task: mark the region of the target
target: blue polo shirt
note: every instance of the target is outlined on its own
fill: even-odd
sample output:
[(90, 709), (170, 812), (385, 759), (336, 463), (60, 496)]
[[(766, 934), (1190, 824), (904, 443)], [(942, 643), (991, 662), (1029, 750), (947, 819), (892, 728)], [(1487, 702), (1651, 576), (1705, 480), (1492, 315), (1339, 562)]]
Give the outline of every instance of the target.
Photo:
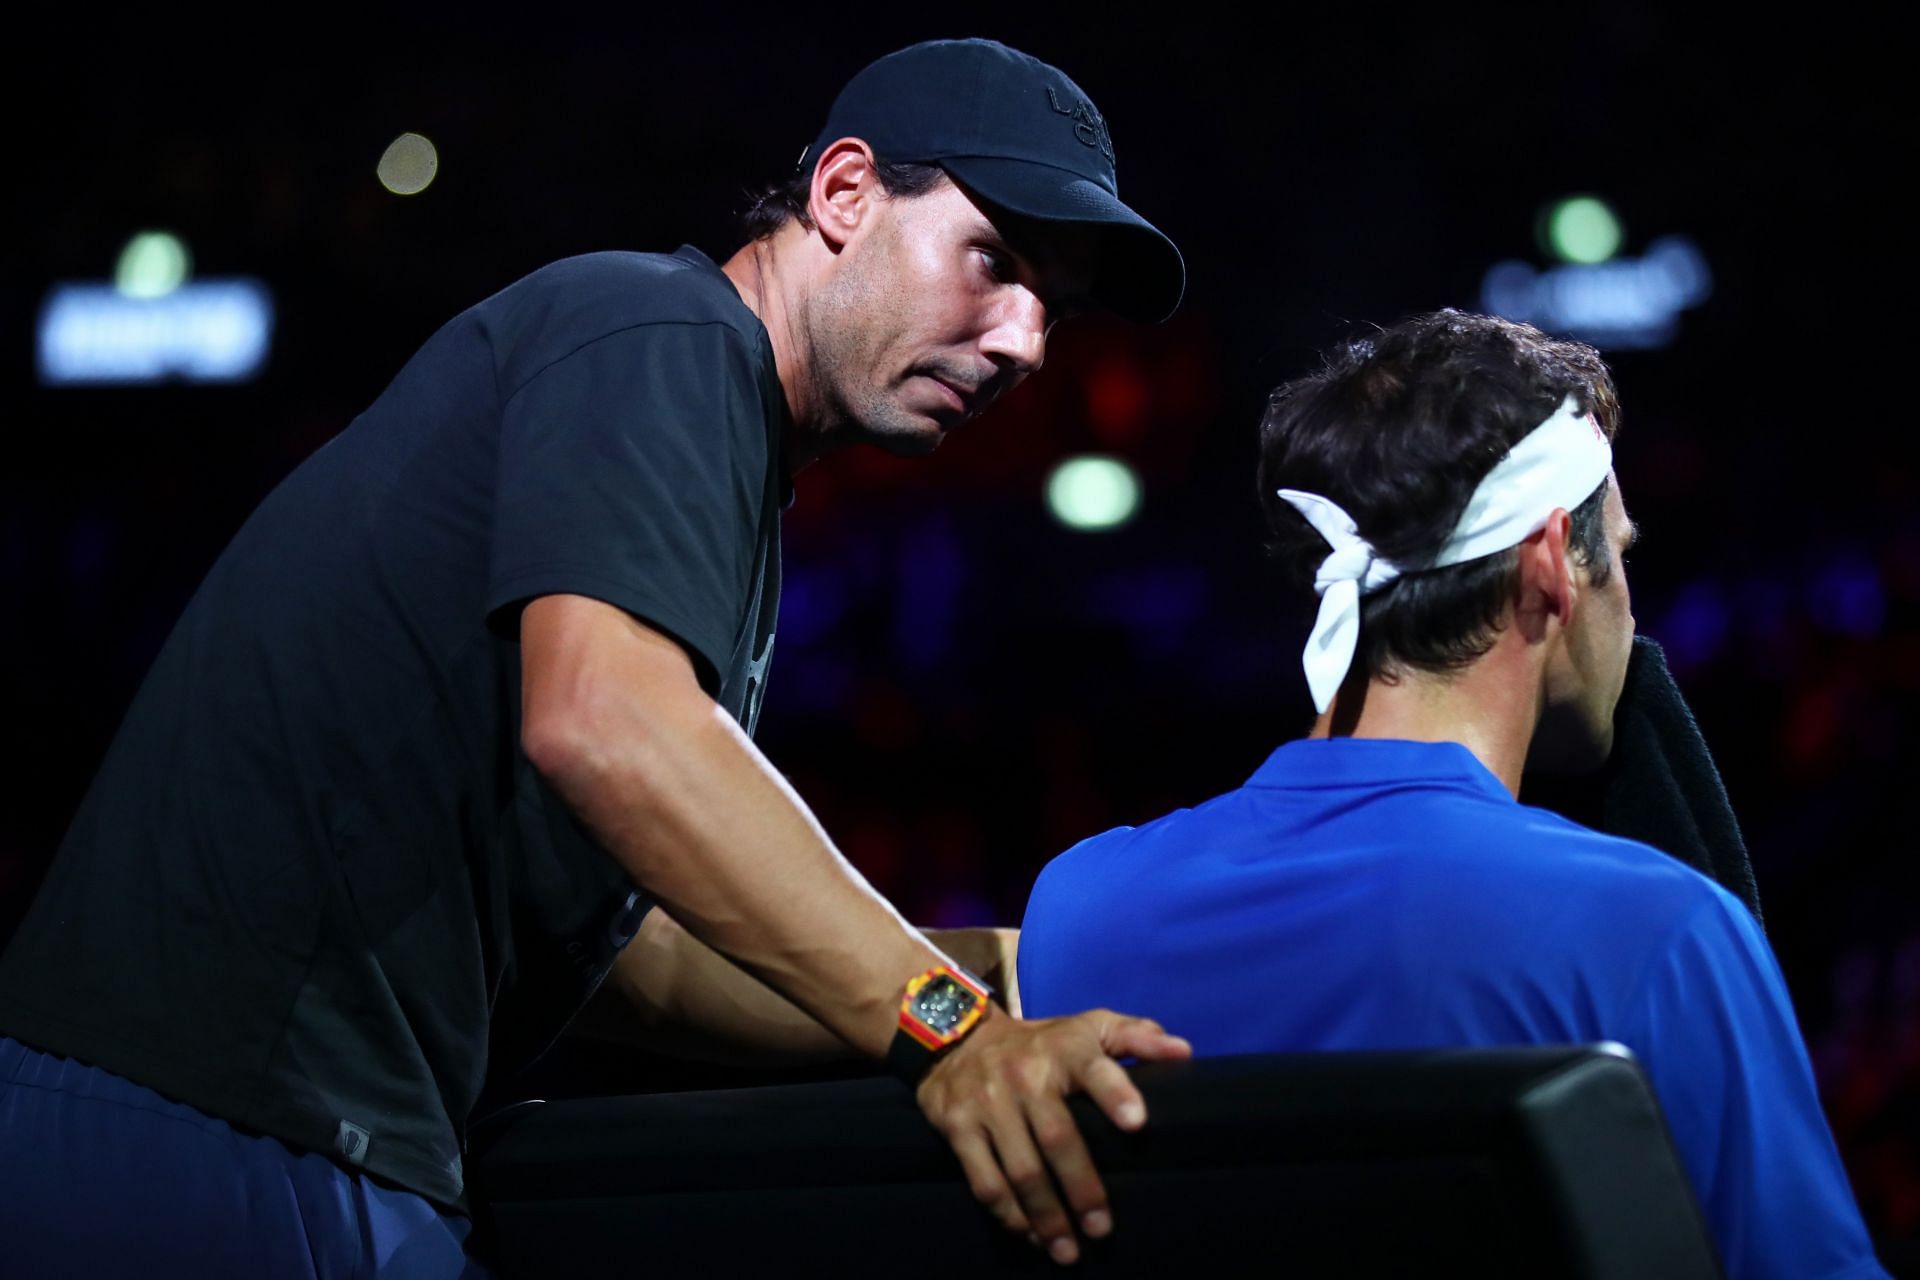
[(1647, 1070), (1730, 1277), (1881, 1276), (1821, 1109), (1779, 967), (1749, 913), (1719, 886), (1649, 846), (1600, 834), (1546, 811), (1523, 805), (1462, 745), (1335, 738), (1282, 745), (1244, 787), (1138, 828), (1118, 828), (1068, 849), (1041, 873), (1026, 912), (1017, 966), (1026, 1015), (1040, 1018), (1100, 1006), (1155, 1018), (1205, 1055), (1286, 1051), (1345, 1051), (1613, 1040), (1629, 1045)]

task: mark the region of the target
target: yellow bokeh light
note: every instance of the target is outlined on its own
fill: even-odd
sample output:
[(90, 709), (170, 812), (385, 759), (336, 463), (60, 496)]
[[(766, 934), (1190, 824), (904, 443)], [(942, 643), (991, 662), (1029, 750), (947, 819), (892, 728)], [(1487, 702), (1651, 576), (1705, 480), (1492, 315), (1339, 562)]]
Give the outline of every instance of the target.
[(377, 167), (378, 180), (389, 191), (397, 195), (414, 195), (426, 190), (437, 174), (438, 161), (437, 150), (429, 140), (420, 134), (409, 132), (399, 136), (385, 150)]

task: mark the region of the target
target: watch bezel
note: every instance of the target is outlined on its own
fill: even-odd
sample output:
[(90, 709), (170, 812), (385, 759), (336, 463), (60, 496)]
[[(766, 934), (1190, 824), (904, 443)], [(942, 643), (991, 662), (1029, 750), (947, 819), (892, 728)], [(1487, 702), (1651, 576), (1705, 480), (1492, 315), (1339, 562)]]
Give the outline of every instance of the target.
[[(955, 1043), (976, 1025), (984, 1015), (991, 998), (991, 988), (958, 966), (936, 965), (909, 980), (900, 1006), (899, 1027), (927, 1049), (936, 1052)], [(930, 1024), (918, 1006), (922, 993), (935, 982), (947, 982), (967, 996), (968, 1002), (950, 1027), (944, 1031)]]

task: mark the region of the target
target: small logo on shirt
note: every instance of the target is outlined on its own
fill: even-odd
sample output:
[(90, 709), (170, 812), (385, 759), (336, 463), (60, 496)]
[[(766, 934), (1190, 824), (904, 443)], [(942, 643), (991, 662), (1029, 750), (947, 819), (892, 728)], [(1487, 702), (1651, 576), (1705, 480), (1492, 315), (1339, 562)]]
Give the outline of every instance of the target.
[(363, 1164), (367, 1148), (370, 1142), (370, 1132), (361, 1127), (345, 1120), (340, 1120), (336, 1143), (337, 1148), (341, 1156), (355, 1165)]

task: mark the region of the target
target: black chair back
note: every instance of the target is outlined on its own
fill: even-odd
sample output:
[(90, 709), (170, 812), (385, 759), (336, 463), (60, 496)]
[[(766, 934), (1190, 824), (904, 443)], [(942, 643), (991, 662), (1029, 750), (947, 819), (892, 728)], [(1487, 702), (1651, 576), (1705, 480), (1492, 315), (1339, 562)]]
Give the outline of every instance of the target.
[[(1116, 1226), (1110, 1240), (1088, 1242), (1078, 1273), (1087, 1276), (1565, 1276), (1615, 1280), (1720, 1276), (1712, 1247), (1644, 1076), (1625, 1050), (1604, 1046), (1390, 1053), (1253, 1056), (1133, 1067), (1152, 1117), (1141, 1133), (1118, 1132), (1083, 1098), (1072, 1104), (1111, 1195)], [(892, 1079), (874, 1078), (789, 1086), (531, 1103), (497, 1117), (470, 1160), (477, 1210), (501, 1275), (813, 1275), (920, 1277), (1058, 1273), (1035, 1249), (1005, 1233), (970, 1197), (955, 1158)]]

